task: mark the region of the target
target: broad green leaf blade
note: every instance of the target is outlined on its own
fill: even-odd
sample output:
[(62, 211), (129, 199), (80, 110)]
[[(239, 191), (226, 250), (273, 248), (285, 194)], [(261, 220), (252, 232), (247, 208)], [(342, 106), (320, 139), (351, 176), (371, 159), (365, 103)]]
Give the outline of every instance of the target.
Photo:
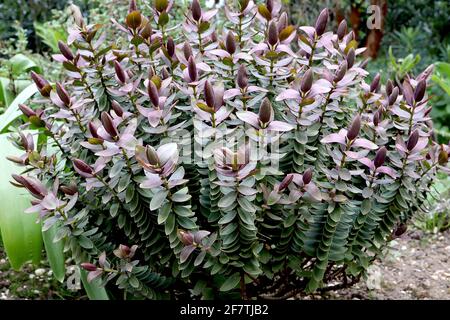
[(220, 288), (220, 291), (229, 291), (235, 288), (239, 283), (241, 278), (240, 274), (236, 272), (225, 280), (225, 281)]
[(42, 244), (41, 225), (37, 222), (37, 214), (25, 214), (24, 210), (31, 206), (30, 202), (30, 198), (26, 190), (17, 188), (10, 184), (10, 178), (12, 173), (20, 173), (20, 168), (4, 158), (8, 155), (20, 155), (21, 151), (15, 148), (7, 139), (7, 135), (3, 134), (0, 138), (0, 226), (3, 243), (7, 254), (10, 260), (12, 267), (17, 270), (25, 263), (30, 261), (35, 264), (39, 263), (41, 258)]
[(82, 282), (86, 292), (90, 300), (109, 300), (109, 298), (105, 289), (105, 288), (100, 285), (100, 279), (95, 279), (89, 283), (87, 279), (87, 271), (83, 269), (80, 269), (81, 279)]
[(64, 250), (64, 243), (62, 239), (54, 243), (54, 239), (59, 227), (59, 223), (55, 223), (51, 228), (46, 231), (43, 231), (42, 233), (45, 249), (49, 263), (54, 275), (55, 279), (62, 283), (64, 279), (65, 275), (65, 262), (63, 248)]
[(8, 62), (12, 70), (13, 75), (15, 76), (19, 76), (32, 70), (37, 72), (40, 73), (40, 69), (38, 65), (30, 58), (25, 55), (20, 53), (13, 56)]
[(19, 94), (9, 106), (6, 110), (4, 114), (0, 115), (0, 133), (6, 132), (10, 124), (17, 118), (22, 115), (22, 113), (19, 108), (19, 104), (25, 103), (28, 99), (34, 95), (38, 90), (35, 84), (31, 84), (22, 91)]

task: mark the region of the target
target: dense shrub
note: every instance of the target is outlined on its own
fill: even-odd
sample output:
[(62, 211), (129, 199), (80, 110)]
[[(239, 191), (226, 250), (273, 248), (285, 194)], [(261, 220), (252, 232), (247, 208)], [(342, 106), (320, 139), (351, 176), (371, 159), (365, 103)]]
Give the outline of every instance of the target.
[(16, 142), (25, 152), (22, 157), (10, 159), (27, 167), (22, 176), (13, 176), (15, 185), (28, 189), (34, 198), (30, 212), (40, 212), (44, 230), (57, 223), (59, 227), (55, 240), (64, 239), (67, 253), (89, 273), (89, 279), (101, 277), (109, 288), (117, 287), (133, 297), (158, 298), (200, 296), (207, 298), (226, 296), (286, 298), (300, 292), (349, 285), (357, 281), (390, 240), (401, 235), (415, 212), (426, 209), (426, 194), (437, 172), (447, 165), (449, 148), (433, 141), (426, 89), (430, 68), (415, 78), (410, 76), (398, 87), (391, 80), (382, 86), (379, 74), (366, 83), (365, 63), (357, 59), (364, 49), (357, 49), (353, 34), (343, 21), (336, 34), (326, 31), (328, 11), (322, 10), (314, 27), (293, 27), (275, 1), (255, 6), (252, 1), (241, 0), (238, 7), (224, 8), (227, 18), (223, 30), (216, 29), (214, 21), (216, 10), (206, 11), (194, 0), (182, 26), (170, 25), (171, 2), (156, 0), (150, 17), (143, 16), (132, 0), (126, 20), (112, 22), (122, 33), (121, 46), (104, 41), (102, 26), (85, 24), (80, 12), (75, 12), (76, 25), (69, 30), (68, 44), (60, 43), (61, 54), (53, 57), (67, 69), (68, 81), (53, 86), (38, 74), (31, 74), (42, 95), (36, 102), (42, 105), (36, 111), (22, 104), (21, 108), (28, 121), (20, 128), (38, 130), (40, 143), (36, 146), (31, 134), (17, 133)]

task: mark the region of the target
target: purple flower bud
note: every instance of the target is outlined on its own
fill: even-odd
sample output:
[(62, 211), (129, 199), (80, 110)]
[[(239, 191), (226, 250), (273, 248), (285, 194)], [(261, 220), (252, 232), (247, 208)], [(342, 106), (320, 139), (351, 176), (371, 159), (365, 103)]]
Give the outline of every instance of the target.
[(61, 185), (58, 189), (66, 195), (72, 196), (76, 194), (78, 192), (78, 188), (77, 188), (76, 184), (71, 184), (68, 186)]
[(169, 56), (172, 58), (175, 52), (175, 46), (174, 41), (172, 37), (168, 37), (166, 45), (166, 48)]
[(166, 79), (170, 77), (170, 75), (166, 67), (163, 67), (161, 70), (161, 75), (162, 79)]
[(343, 60), (341, 64), (336, 72), (333, 80), (334, 82), (338, 82), (342, 80), (345, 75), (346, 74), (348, 65), (347, 66), (347, 61)]
[(226, 49), (229, 54), (234, 54), (236, 50), (236, 45), (235, 38), (234, 34), (230, 31), (229, 31), (226, 37)]
[(194, 59), (193, 56), (190, 56), (188, 62), (188, 73), (191, 80), (191, 82), (197, 81), (198, 77), (198, 74), (196, 64)]
[(151, 102), (155, 108), (159, 108), (159, 93), (157, 88), (154, 82), (150, 80), (148, 84), (147, 91)]
[(414, 92), (414, 100), (417, 102), (421, 102), (424, 97), (426, 89), (426, 81), (424, 80), (422, 80), (418, 82)]
[(319, 15), (319, 16), (316, 21), (315, 26), (317, 36), (321, 36), (324, 32), (326, 28), (329, 16), (328, 9), (326, 8), (324, 9), (323, 9)]
[(125, 83), (127, 79), (127, 75), (126, 75), (125, 71), (121, 65), (116, 59), (114, 62), (114, 64), (115, 72), (120, 82)]
[(304, 73), (300, 86), (300, 90), (304, 93), (308, 92), (311, 88), (313, 83), (313, 72), (311, 68)]
[(36, 113), (29, 107), (24, 104), (19, 104), (19, 108), (26, 117), (36, 116)]
[(192, 245), (194, 241), (194, 237), (190, 232), (180, 231), (179, 232), (179, 238), (180, 240), (185, 246)]
[(115, 138), (118, 136), (118, 132), (116, 127), (114, 124), (113, 120), (110, 115), (106, 112), (102, 112), (101, 117), (101, 121), (105, 130), (111, 137)]
[(354, 119), (347, 133), (347, 138), (351, 141), (355, 139), (359, 134), (361, 127), (361, 120), (360, 115), (357, 115)]
[(374, 114), (373, 118), (373, 122), (375, 126), (378, 126), (380, 122), (381, 118), (382, 115), (381, 110), (377, 110)]
[(273, 112), (273, 110), (272, 105), (270, 101), (266, 96), (262, 102), (260, 106), (259, 113), (259, 119), (262, 124), (268, 124), (271, 120)]
[(399, 92), (399, 88), (397, 87), (395, 87), (392, 91), (392, 92), (389, 97), (388, 100), (389, 105), (393, 105), (396, 101), (398, 97)]
[(51, 92), (52, 88), (48, 81), (45, 79), (40, 75), (33, 71), (31, 71), (31, 77), (32, 79), (35, 83), (42, 96), (47, 97), (49, 97)]
[(205, 80), (204, 90), (204, 94), (206, 103), (210, 108), (214, 109), (215, 103), (215, 95), (213, 87), (211, 85), (208, 80), (206, 82)]
[(355, 58), (355, 50), (352, 48), (349, 49), (346, 59), (348, 67), (348, 69), (351, 69), (354, 64)]
[(304, 184), (305, 185), (309, 184), (312, 181), (313, 171), (311, 168), (309, 168), (303, 173), (302, 180)]
[(68, 93), (61, 83), (57, 82), (56, 85), (56, 91), (58, 96), (64, 104), (65, 106), (69, 106), (71, 102), (70, 97)]
[(385, 89), (386, 91), (387, 96), (390, 96), (392, 92), (394, 87), (393, 82), (389, 79), (388, 78)]
[(90, 132), (93, 137), (98, 139), (99, 138), (100, 138), (97, 131), (98, 129), (95, 124), (91, 121), (88, 123), (88, 127)]
[(201, 19), (202, 15), (202, 11), (198, 0), (193, 0), (192, 4), (191, 5), (191, 11), (193, 19), (198, 22)]
[(156, 151), (152, 146), (148, 145), (147, 145), (145, 150), (146, 152), (147, 162), (148, 160), (149, 164), (153, 166), (157, 166), (158, 165), (160, 160)]
[(380, 81), (380, 75), (381, 74), (377, 73), (374, 78), (370, 86), (370, 92), (377, 92), (379, 87)]
[(271, 21), (268, 28), (268, 43), (273, 46), (278, 43), (278, 32), (276, 24), (274, 21)]
[(189, 60), (190, 57), (193, 56), (193, 52), (189, 42), (187, 41), (185, 41), (183, 47), (183, 53), (186, 60)]
[(96, 271), (97, 269), (97, 268), (94, 264), (90, 263), (82, 263), (81, 262), (80, 267), (87, 271)]
[(417, 144), (419, 137), (419, 132), (417, 129), (413, 131), (410, 136), (407, 143), (407, 150), (410, 151), (414, 149), (414, 148)]
[(241, 64), (238, 70), (237, 75), (237, 83), (239, 87), (239, 88), (244, 89), (248, 86), (248, 76), (247, 71), (245, 67), (245, 65)]
[(402, 89), (403, 95), (407, 103), (411, 106), (414, 104), (414, 95), (412, 87), (410, 83), (407, 79), (405, 79), (402, 86), (403, 87)]
[(83, 177), (88, 178), (92, 178), (93, 176), (93, 169), (87, 164), (83, 161), (79, 159), (75, 159), (71, 162), (73, 162), (74, 169)]
[(294, 176), (293, 174), (288, 174), (282, 181), (277, 189), (281, 192), (285, 190), (290, 184), (293, 180)]
[(74, 59), (73, 53), (72, 52), (67, 44), (60, 40), (58, 42), (58, 47), (62, 55), (67, 59), (71, 61)]
[(128, 13), (130, 13), (137, 10), (137, 8), (136, 1), (134, 0), (130, 0), (129, 4)]
[(341, 21), (338, 27), (337, 33), (339, 41), (340, 40), (342, 40), (347, 33), (347, 23), (345, 19)]
[(122, 117), (124, 112), (123, 111), (123, 110), (117, 101), (114, 100), (111, 102), (111, 106), (114, 111), (115, 112), (117, 116)]
[(387, 150), (383, 145), (377, 152), (374, 159), (374, 164), (375, 168), (377, 168), (383, 165), (386, 159)]

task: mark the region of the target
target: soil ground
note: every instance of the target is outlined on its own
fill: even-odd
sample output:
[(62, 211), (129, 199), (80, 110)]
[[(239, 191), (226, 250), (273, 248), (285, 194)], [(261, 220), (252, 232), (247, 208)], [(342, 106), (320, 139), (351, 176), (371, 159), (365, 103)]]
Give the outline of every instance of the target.
[[(353, 287), (329, 293), (323, 296), (309, 296), (305, 299), (422, 299), (450, 299), (450, 231), (433, 235), (425, 234), (420, 231), (413, 231), (405, 234), (402, 238), (392, 241), (387, 255), (375, 263), (370, 269), (368, 278), (363, 280)], [(0, 300), (5, 299), (85, 299), (81, 291), (74, 292), (67, 289), (65, 284), (60, 284), (52, 277), (50, 269), (45, 263), (37, 268), (30, 265), (23, 267), (21, 271), (17, 272), (10, 269), (9, 263), (0, 246)]]

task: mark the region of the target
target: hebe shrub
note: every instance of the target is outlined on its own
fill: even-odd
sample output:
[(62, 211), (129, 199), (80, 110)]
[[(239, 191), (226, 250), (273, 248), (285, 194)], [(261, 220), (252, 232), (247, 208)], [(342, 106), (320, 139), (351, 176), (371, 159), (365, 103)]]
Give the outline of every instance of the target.
[[(328, 10), (322, 11), (314, 26), (293, 27), (275, 0), (256, 5), (251, 1), (240, 0), (237, 7), (225, 7), (224, 12), (206, 11), (194, 0), (182, 26), (170, 24), (171, 1), (155, 0), (149, 16), (144, 16), (133, 0), (125, 21), (112, 21), (112, 25), (87, 25), (80, 14), (75, 11), (76, 25), (69, 30), (68, 44), (60, 43), (61, 54), (53, 56), (68, 72), (64, 83), (49, 84), (41, 75), (31, 74), (41, 93), (39, 109), (20, 106), (28, 121), (22, 128), (38, 130), (40, 143), (36, 146), (31, 134), (20, 133), (16, 143), (27, 151), (23, 156), (12, 160), (27, 167), (22, 176), (14, 176), (14, 183), (29, 190), (34, 198), (30, 211), (39, 212), (44, 229), (59, 224), (55, 240), (64, 239), (66, 252), (83, 268), (89, 271), (89, 279), (101, 278), (108, 288), (116, 286), (130, 297), (161, 298), (203, 297), (286, 298), (298, 293), (332, 289), (355, 283), (391, 240), (405, 232), (407, 223), (416, 212), (427, 208), (427, 193), (439, 170), (446, 170), (449, 147), (434, 142), (426, 89), (431, 67), (415, 78), (409, 75), (403, 83), (380, 83), (380, 74), (367, 81), (366, 62), (358, 59), (362, 52), (344, 20), (335, 33), (327, 31)], [(117, 44), (105, 42), (103, 33), (114, 27), (121, 31)], [(223, 29), (217, 29), (215, 19), (220, 13), (225, 19)]]

